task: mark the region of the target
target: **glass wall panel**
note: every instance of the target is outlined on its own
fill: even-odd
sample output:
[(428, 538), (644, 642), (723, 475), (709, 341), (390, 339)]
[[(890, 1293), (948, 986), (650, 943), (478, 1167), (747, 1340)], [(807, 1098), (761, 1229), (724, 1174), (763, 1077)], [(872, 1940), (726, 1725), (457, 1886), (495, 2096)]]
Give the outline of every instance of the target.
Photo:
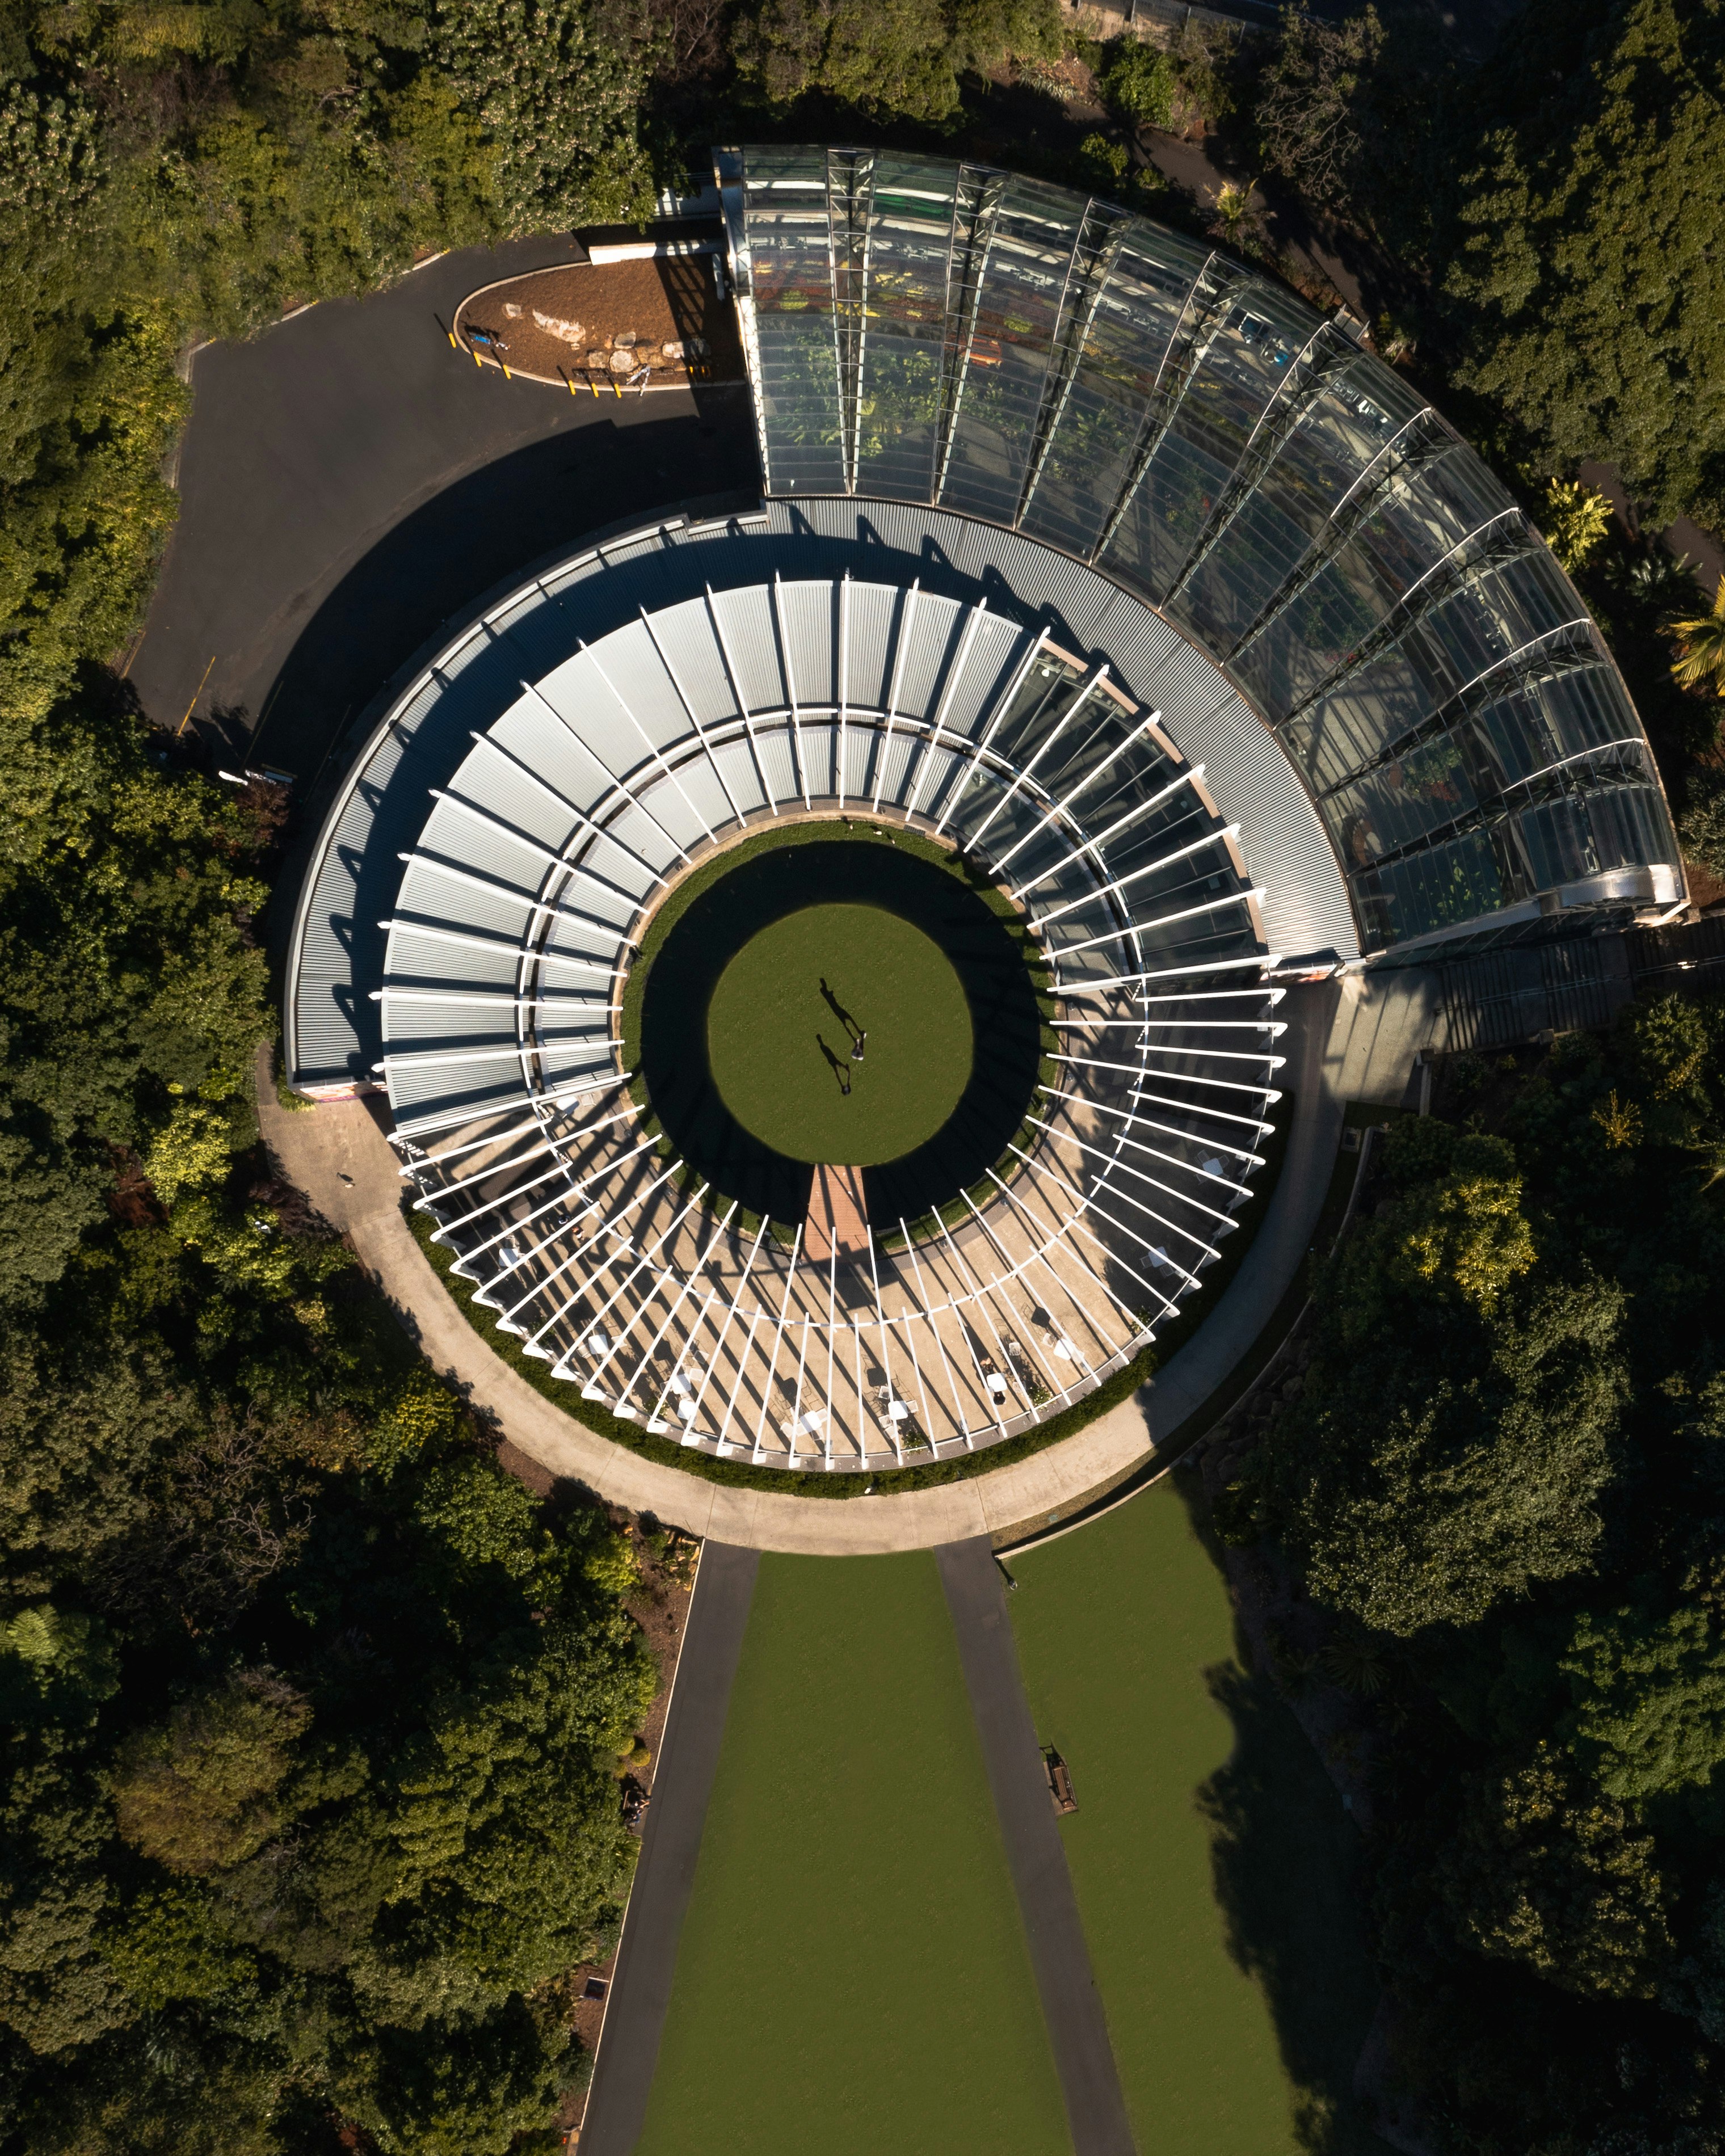
[(1059, 418), (1043, 475), (1024, 519), (1024, 528), (1078, 554), (1087, 554), (1097, 542), (1128, 476), (1146, 413), (1203, 255), (1189, 247), (1164, 260), (1144, 250), (1142, 223), (1135, 220), (1096, 305), (1067, 405)]
[(745, 167), (745, 215), (752, 265), (768, 457), (768, 484), (772, 490), (845, 490), (828, 213), (823, 158), (819, 179), (796, 177), (810, 167), (806, 155), (800, 168), (793, 162), (798, 153), (749, 151)]
[[(855, 490), (941, 506), (1024, 531), (1088, 560), (1167, 611), (1230, 671), (1278, 732), (1334, 838), (1371, 948), (1445, 928), (1604, 869), (1676, 858), (1637, 717), (1576, 593), (1502, 485), (1404, 382), (1290, 294), (1179, 235), (1042, 183), (901, 152), (879, 152), (872, 168), (865, 270), (846, 288), (861, 299)], [(805, 147), (743, 152), (743, 227), (750, 255), (769, 489), (778, 492), (845, 490), (841, 403), (835, 307), (824, 151)], [(1117, 753), (1131, 722), (1065, 675), (1036, 675), (1001, 726), (998, 747), (1036, 780), (1003, 804), (999, 785), (973, 778), (952, 819), (994, 859), (1016, 844), (1068, 891), (1076, 874), (1038, 794), (1081, 793), (1088, 818), (1131, 816), (1172, 774), (1153, 750)], [(1130, 873), (1205, 827), (1190, 797), (1182, 794), (1124, 825), (1107, 850), (1112, 874)]]
[(942, 358), (945, 339), (949, 260), (952, 243), (953, 167), (932, 161), (883, 152), (876, 163), (870, 222), (857, 455), (857, 490), (890, 498), (927, 501), (932, 497), (937, 442)]
[(952, 454), (941, 496), (942, 506), (1007, 524), (1014, 523), (1032, 449), (1060, 304), (1085, 208), (1083, 198), (1016, 177), (1008, 182), (995, 219), (953, 432)]

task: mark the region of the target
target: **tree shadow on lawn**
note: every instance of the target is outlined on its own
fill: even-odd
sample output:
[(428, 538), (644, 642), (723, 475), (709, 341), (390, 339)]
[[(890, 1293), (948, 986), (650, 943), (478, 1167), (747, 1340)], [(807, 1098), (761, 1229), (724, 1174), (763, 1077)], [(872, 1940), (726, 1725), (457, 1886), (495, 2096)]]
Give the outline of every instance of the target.
[[(1389, 2156), (1388, 2146), (1368, 2125), (1353, 2084), (1355, 2068), (1377, 2005), (1378, 1983), (1365, 1948), (1361, 1900), (1364, 1870), (1360, 1836), (1307, 1738), (1268, 1676), (1251, 1671), (1250, 1650), (1241, 1639), (1238, 1661), (1207, 1671), (1209, 1690), (1232, 1722), (1235, 1742), (1230, 1758), (1197, 1793), (1197, 1804), (1210, 1830), (1214, 1891), (1225, 1921), (1230, 1957), (1259, 1984), (1270, 2007), (1285, 2071), (1292, 2087), (1297, 2139), (1314, 2156)], [(1196, 1534), (1220, 1572), (1224, 1564), (1199, 1477), (1189, 1471), (1173, 1478)]]

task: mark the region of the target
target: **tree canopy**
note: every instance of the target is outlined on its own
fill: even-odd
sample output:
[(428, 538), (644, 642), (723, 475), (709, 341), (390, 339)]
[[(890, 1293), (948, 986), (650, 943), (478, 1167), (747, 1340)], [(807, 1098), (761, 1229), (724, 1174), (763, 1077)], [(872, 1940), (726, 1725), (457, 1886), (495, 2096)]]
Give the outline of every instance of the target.
[(1317, 1281), (1312, 1353), (1301, 1395), (1284, 1406), (1220, 1509), (1230, 1539), (1268, 1538), (1335, 1630), (1320, 1664), (1353, 1691), (1373, 1760), (1372, 1906), (1377, 1948), (1398, 2011), (1399, 2070), (1462, 2147), (1492, 2156), (1725, 2146), (1725, 1185), (1712, 1173), (1725, 1119), (1725, 997), (1661, 995), (1631, 1004), (1608, 1034), (1575, 1034), (1512, 1058), (1450, 1060), (1433, 1116), (1395, 1125), (1363, 1219)]
[(1725, 514), (1725, 192), (1700, 177), (1725, 170), (1725, 9), (1713, 0), (1530, 0), (1481, 83), (1493, 122), (1464, 164), (1453, 250), (1441, 283), (1459, 314), (1460, 379), (1507, 408), (1540, 453), (1558, 467), (1587, 458), (1614, 459), (1631, 486), (1668, 517), (1686, 511), (1717, 523)]

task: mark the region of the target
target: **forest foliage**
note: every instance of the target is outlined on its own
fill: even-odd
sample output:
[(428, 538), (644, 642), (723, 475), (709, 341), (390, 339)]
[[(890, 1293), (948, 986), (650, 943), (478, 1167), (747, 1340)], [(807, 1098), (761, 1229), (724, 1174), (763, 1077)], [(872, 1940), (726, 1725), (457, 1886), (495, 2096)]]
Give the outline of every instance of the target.
[(1495, 2156), (1725, 2149), (1725, 999), (1671, 996), (1633, 1004), (1609, 1034), (1567, 1034), (1548, 1053), (1459, 1062), (1445, 1086), (1446, 1114), (1394, 1128), (1371, 1214), (1336, 1253), (1322, 1281), (1307, 1379), (1219, 1507), (1230, 1540), (1269, 1539), (1343, 1643), (1376, 1673), (1363, 1715), (1378, 1827), (1370, 1841), (1374, 1943), (1398, 2011), (1397, 2061), (1445, 2148)]
[(187, 410), (182, 356), (199, 336), (244, 332), (293, 301), (379, 285), (428, 249), (639, 207), (651, 176), (638, 123), (651, 28), (575, 5), (272, 6), (261, 0), (79, 1), (0, 11), (0, 2147), (10, 2153), (332, 2150), (343, 2123), (381, 2151), (460, 2156), (543, 2142), (580, 2059), (572, 2043), (568, 1973), (614, 1937), (634, 1859), (616, 1779), (658, 1681), (624, 1601), (635, 1581), (629, 1546), (590, 1501), (536, 1498), (501, 1470), (484, 1428), (424, 1366), (340, 1241), (275, 1174), (258, 1141), (254, 1073), (272, 1029), (261, 932), (284, 805), (266, 786), (231, 793), (142, 720), (118, 668), (176, 508), (162, 465)]

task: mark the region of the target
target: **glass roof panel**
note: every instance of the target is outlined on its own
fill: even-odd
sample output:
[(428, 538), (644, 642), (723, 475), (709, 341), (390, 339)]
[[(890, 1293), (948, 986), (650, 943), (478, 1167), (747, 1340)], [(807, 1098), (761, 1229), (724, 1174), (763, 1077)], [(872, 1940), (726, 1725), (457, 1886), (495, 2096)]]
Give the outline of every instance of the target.
[[(1372, 947), (1455, 925), (1549, 886), (1555, 864), (1676, 858), (1638, 719), (1579, 599), (1502, 483), (1402, 379), (1291, 293), (1186, 237), (1034, 180), (896, 151), (845, 153), (869, 214), (865, 272), (847, 237), (846, 313), (836, 321), (825, 151), (805, 146), (742, 153), (767, 480), (772, 491), (845, 490), (923, 502), (1024, 530), (1099, 567), (1177, 619), (1256, 702), (1315, 793), (1345, 863), (1363, 931)], [(1123, 732), (1099, 706), (1057, 736), (1029, 689), (1001, 743), (1044, 758), (1038, 786), (1086, 786), (1123, 815), (1168, 776), (1147, 747), (1096, 773)], [(1111, 859), (1137, 860), (1191, 819), (1189, 803), (1133, 824)], [(999, 813), (983, 844), (995, 858), (1038, 823), (1028, 797)], [(1026, 843), (1026, 861), (1060, 860), (1039, 837)]]

